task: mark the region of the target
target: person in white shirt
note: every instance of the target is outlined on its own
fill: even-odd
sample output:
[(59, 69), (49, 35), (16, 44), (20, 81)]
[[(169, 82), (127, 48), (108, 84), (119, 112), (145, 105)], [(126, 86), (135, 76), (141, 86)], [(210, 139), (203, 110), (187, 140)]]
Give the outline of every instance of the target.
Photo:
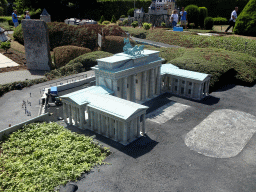
[(237, 16), (238, 7), (235, 7), (235, 9), (231, 14), (231, 19), (229, 21), (229, 26), (225, 31), (226, 34), (230, 28), (233, 27), (232, 29), (232, 33), (235, 25), (235, 24)]
[(171, 20), (172, 28), (176, 26), (178, 22), (178, 17), (177, 10), (173, 10), (171, 17)]

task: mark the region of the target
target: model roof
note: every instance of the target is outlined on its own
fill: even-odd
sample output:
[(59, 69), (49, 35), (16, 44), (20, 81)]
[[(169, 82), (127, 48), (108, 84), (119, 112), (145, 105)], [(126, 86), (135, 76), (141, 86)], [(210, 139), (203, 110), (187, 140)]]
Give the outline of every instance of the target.
[(176, 66), (172, 64), (163, 64), (161, 67), (161, 75), (168, 74), (180, 77), (182, 77), (197, 80), (202, 81), (209, 76), (211, 76), (211, 75), (203, 73), (197, 72), (181, 69), (180, 69)]

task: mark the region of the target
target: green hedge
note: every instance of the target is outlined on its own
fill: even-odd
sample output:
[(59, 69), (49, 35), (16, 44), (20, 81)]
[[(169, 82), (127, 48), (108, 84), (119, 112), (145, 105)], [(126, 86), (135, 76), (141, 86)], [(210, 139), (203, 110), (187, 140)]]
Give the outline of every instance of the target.
[(101, 51), (94, 51), (96, 52), (87, 53), (76, 58), (72, 60), (67, 64), (65, 66), (61, 67), (58, 69), (53, 70), (48, 73), (45, 74), (46, 78), (50, 80), (51, 79), (57, 78), (74, 74), (87, 71), (92, 69), (90, 68), (98, 64), (97, 63), (96, 59), (112, 56), (113, 54), (107, 52)]
[[(104, 35), (107, 36), (121, 36), (126, 34), (124, 32), (119, 26), (115, 25), (110, 26), (98, 25), (87, 25), (79, 26), (69, 25), (62, 22), (52, 22), (47, 24), (49, 32), (50, 47), (52, 51), (55, 47), (57, 47), (67, 45), (73, 45), (81, 47), (85, 47), (90, 49), (92, 50), (96, 50), (98, 46), (97, 44), (98, 38), (98, 33), (101, 33), (103, 28)], [(24, 44), (23, 33), (21, 26), (18, 26), (15, 30), (13, 35), (14, 39), (15, 40), (16, 40), (22, 44)]]
[(250, 0), (241, 13), (238, 17), (236, 21), (234, 29), (234, 33), (242, 35), (256, 36), (256, 0)]
[(91, 52), (91, 50), (90, 49), (81, 47), (68, 45), (69, 46), (63, 46), (57, 47), (53, 49), (54, 53), (54, 61), (56, 68), (59, 68), (65, 65), (70, 61), (83, 54)]
[(187, 5), (189, 6), (185, 7), (185, 11), (187, 11), (188, 24), (189, 23), (194, 23), (196, 28), (197, 26), (198, 28), (199, 20), (199, 7), (195, 5)]
[(4, 14), (4, 8), (2, 7), (0, 7), (0, 16), (3, 16)]
[(228, 20), (226, 18), (220, 17), (215, 17), (217, 18), (213, 18), (213, 21), (214, 25), (227, 25), (228, 24)]
[(204, 21), (204, 28), (207, 30), (211, 30), (213, 27), (213, 23), (214, 25), (213, 20), (213, 18), (211, 17), (206, 17)]
[(207, 16), (208, 18), (208, 11), (206, 7), (199, 7), (199, 26), (202, 28), (204, 28), (204, 21)]

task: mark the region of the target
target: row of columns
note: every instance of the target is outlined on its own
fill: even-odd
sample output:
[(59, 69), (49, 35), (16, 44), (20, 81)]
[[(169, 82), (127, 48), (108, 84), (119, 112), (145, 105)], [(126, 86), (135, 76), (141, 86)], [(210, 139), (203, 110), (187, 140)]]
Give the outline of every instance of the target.
[(128, 122), (123, 120), (120, 120), (116, 118), (109, 117), (108, 115), (101, 112), (100, 111), (89, 108), (88, 111), (88, 124), (90, 128), (91, 131), (94, 131), (109, 138), (111, 138), (116, 141), (125, 144), (129, 141), (129, 142), (135, 139), (136, 138), (140, 137), (140, 132), (142, 131), (143, 136), (145, 133), (145, 114), (142, 115), (142, 126), (140, 126), (140, 116), (136, 117)]
[[(175, 89), (174, 83), (175, 85), (174, 79), (176, 79), (178, 80), (177, 85), (177, 93), (180, 95), (188, 96), (192, 98), (193, 97), (195, 84), (194, 82), (190, 81), (192, 83), (191, 88), (191, 92), (192, 93), (188, 94), (188, 84), (187, 86), (188, 81), (187, 80), (183, 80), (176, 78), (174, 78), (170, 76), (164, 76), (163, 78), (164, 84), (163, 89), (166, 89), (172, 91), (170, 92), (175, 92), (174, 87)], [(209, 86), (210, 80), (207, 80), (199, 85), (198, 96), (200, 99), (207, 95), (209, 95)], [(181, 81), (185, 81), (184, 86), (184, 91), (185, 92), (181, 93)], [(170, 80), (171, 82), (171, 89), (170, 86)]]
[[(149, 70), (149, 72), (145, 71), (141, 72), (141, 83), (140, 88), (141, 86), (140, 93), (140, 100), (144, 101), (144, 99), (145, 101), (147, 96), (146, 92), (148, 90), (148, 96), (148, 97), (152, 97), (155, 94), (159, 95), (161, 90), (161, 81), (160, 66), (156, 68), (154, 68)], [(130, 101), (136, 102), (136, 79), (135, 75), (131, 75), (131, 87), (129, 88), (130, 92)], [(127, 81), (128, 77), (124, 77), (121, 81), (122, 82), (122, 86), (120, 86), (122, 90), (120, 91), (122, 92), (121, 97), (122, 98), (127, 100), (127, 88)], [(148, 85), (146, 83), (146, 77), (148, 72), (149, 74), (149, 78)], [(147, 85), (148, 87), (148, 89), (147, 90)]]
[[(76, 126), (80, 128), (84, 128), (85, 126), (85, 113), (84, 106), (78, 106), (70, 104), (64, 103), (63, 104), (63, 114), (64, 120), (67, 124), (71, 125), (75, 125)], [(69, 122), (67, 122), (67, 118), (69, 118)], [(73, 121), (74, 119), (74, 124), (73, 123), (72, 119)]]

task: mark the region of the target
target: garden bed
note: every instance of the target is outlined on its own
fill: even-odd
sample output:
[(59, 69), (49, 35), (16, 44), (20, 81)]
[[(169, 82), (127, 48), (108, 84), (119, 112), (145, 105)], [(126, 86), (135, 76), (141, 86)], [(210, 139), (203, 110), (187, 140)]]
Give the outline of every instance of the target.
[(61, 126), (56, 123), (34, 123), (25, 126), (21, 129), (13, 133), (0, 144), (0, 191), (4, 190), (17, 191), (53, 191), (56, 186), (63, 185), (70, 181), (74, 181), (84, 173), (88, 172), (96, 165), (102, 164), (104, 159), (110, 154), (109, 150), (94, 143), (92, 138), (79, 134), (70, 131)]

